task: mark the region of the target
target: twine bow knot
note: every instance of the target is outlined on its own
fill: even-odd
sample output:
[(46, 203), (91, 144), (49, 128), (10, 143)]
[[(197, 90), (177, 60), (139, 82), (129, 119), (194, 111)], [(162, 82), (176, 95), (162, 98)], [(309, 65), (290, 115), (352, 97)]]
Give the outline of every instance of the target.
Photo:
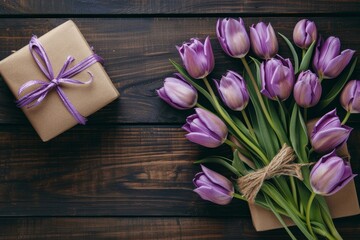
[(68, 68), (70, 64), (75, 59), (69, 55), (58, 75), (55, 77), (51, 63), (43, 47), (35, 35), (33, 36), (30, 41), (29, 45), (30, 51), (39, 68), (49, 81), (37, 80), (30, 80), (21, 86), (18, 92), (18, 97), (27, 89), (39, 85), (36, 89), (29, 92), (16, 101), (18, 107), (22, 107), (26, 106), (28, 108), (34, 107), (42, 102), (51, 90), (55, 89), (60, 98), (65, 106), (79, 124), (85, 124), (87, 119), (79, 113), (64, 93), (60, 86), (61, 84), (80, 85), (86, 85), (91, 83), (93, 79), (93, 75), (89, 71), (90, 78), (88, 81), (84, 82), (77, 80), (71, 78), (97, 62), (103, 63), (103, 59), (95, 53), (91, 55), (69, 69)]
[(293, 176), (303, 181), (302, 171), (301, 173), (301, 167), (308, 164), (304, 164), (290, 163), (295, 160), (296, 156), (293, 149), (285, 144), (280, 150), (274, 157), (267, 166), (256, 171), (248, 174), (239, 178), (238, 183), (240, 190), (245, 198), (250, 202), (253, 203), (257, 194), (261, 188), (262, 185), (265, 180), (281, 175)]

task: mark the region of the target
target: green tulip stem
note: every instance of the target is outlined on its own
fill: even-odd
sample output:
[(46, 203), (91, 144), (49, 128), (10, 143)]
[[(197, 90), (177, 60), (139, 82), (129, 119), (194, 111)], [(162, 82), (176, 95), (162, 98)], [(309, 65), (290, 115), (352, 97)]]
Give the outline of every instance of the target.
[[(328, 210), (327, 209), (327, 214), (323, 212), (325, 211), (323, 209), (322, 214), (323, 218), (325, 221), (325, 222), (330, 230), (331, 233), (333, 237), (332, 239), (341, 240), (342, 240), (342, 238), (338, 232), (335, 226), (334, 225), (333, 221), (330, 214)], [(331, 239), (330, 237), (329, 239)]]
[(307, 108), (304, 108), (304, 120), (305, 124), (307, 121), (307, 117), (308, 113)]
[[(270, 209), (267, 203), (263, 201), (259, 200), (255, 200), (255, 201), (254, 205), (255, 204), (262, 207), (263, 208), (270, 210)], [(247, 202), (249, 201), (242, 195), (234, 192), (233, 195), (233, 197)], [(285, 210), (284, 212), (282, 209), (278, 208), (279, 209), (276, 209), (279, 214), (286, 216), (288, 216), (288, 215)]]
[(349, 118), (351, 114), (351, 113), (349, 110), (346, 114), (346, 115), (341, 123), (341, 125), (344, 125), (347, 121)]
[(248, 128), (250, 133), (253, 137), (257, 137), (256, 136), (254, 132), (253, 128), (249, 120), (249, 118), (248, 118), (246, 113), (245, 110), (242, 110), (241, 113)]
[(320, 235), (321, 235), (329, 240), (339, 240), (343, 238), (338, 239), (336, 238), (335, 238), (330, 234), (322, 229), (315, 227), (314, 228), (315, 232), (319, 234)]
[(246, 144), (258, 154), (265, 164), (269, 164), (269, 161), (263, 152), (240, 131), (235, 124), (231, 118), (226, 114), (220, 105), (215, 95), (215, 94), (208, 81), (207, 78), (203, 78), (204, 82), (214, 102), (215, 108), (221, 116), (230, 126)]
[(307, 51), (306, 49), (302, 49), (302, 59), (303, 59)]
[(205, 107), (198, 103), (196, 103), (196, 107), (206, 110), (207, 110)]
[(233, 197), (241, 200), (247, 201), (245, 197), (244, 196), (234, 192), (233, 195)]
[(295, 204), (298, 208), (299, 204), (297, 193), (297, 189), (295, 184), (295, 180), (293, 176), (291, 176), (289, 177), (290, 181), (291, 190)]
[(308, 201), (308, 202), (306, 210), (306, 220), (307, 226), (309, 230), (310, 233), (315, 237), (311, 224), (310, 220), (310, 216), (311, 206), (314, 199), (316, 195), (316, 193), (312, 192), (312, 193)]
[(278, 137), (281, 143), (282, 144), (286, 142), (283, 138), (281, 134), (274, 124), (266, 107), (264, 102), (257, 84), (255, 79), (247, 62), (244, 56), (241, 60), (249, 76), (256, 93), (261, 107), (268, 122)]

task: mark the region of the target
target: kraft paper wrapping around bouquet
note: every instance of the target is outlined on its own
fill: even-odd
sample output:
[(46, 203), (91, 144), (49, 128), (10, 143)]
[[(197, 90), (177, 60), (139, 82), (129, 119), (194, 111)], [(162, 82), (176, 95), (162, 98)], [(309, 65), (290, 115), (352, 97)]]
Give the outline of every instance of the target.
[[(351, 182), (346, 185), (343, 189), (333, 195), (325, 197), (327, 203), (332, 217), (335, 218), (345, 217), (360, 214), (359, 204), (355, 184), (353, 179)], [(253, 204), (249, 204), (249, 206), (253, 224), (257, 232), (258, 231), (264, 231), (283, 227), (281, 224), (272, 212), (259, 206)], [(346, 143), (342, 147), (337, 150), (337, 154), (345, 159), (351, 160)], [(313, 120), (308, 123), (308, 133), (310, 133), (317, 120)], [(283, 217), (285, 223), (289, 226), (295, 225), (289, 217)]]
[[(325, 197), (325, 199), (329, 207), (332, 217), (335, 218), (345, 217), (360, 214), (359, 206), (354, 180), (353, 180), (338, 192), (331, 196)], [(258, 231), (264, 231), (283, 227), (281, 224), (272, 212), (257, 205), (249, 204), (253, 224), (257, 232)], [(282, 217), (288, 226), (294, 225), (291, 219), (286, 217)]]
[[(109, 77), (100, 63), (95, 63), (72, 78), (85, 82), (90, 78), (88, 72), (92, 73), (94, 77), (90, 84), (77, 86), (62, 84), (61, 88), (80, 114), (86, 117), (90, 115), (119, 97), (119, 93), (112, 83)], [(75, 65), (93, 53), (93, 52), (76, 25), (70, 20), (55, 28), (39, 38), (49, 58), (56, 77), (69, 55), (75, 58), (74, 62), (70, 64), (70, 67)], [(43, 101), (38, 106), (30, 108), (23, 107), (22, 109), (32, 125), (43, 141), (47, 141), (74, 126), (77, 122), (64, 105), (56, 91), (51, 91)], [(32, 56), (27, 45), (0, 62), (0, 72), (13, 94), (18, 100), (18, 89), (25, 83), (31, 80), (48, 80), (41, 71)]]

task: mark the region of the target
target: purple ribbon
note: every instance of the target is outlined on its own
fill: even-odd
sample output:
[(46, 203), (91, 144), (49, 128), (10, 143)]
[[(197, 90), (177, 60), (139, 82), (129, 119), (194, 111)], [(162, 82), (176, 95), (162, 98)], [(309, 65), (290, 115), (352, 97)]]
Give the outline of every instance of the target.
[(70, 78), (86, 69), (97, 62), (103, 63), (103, 59), (96, 54), (93, 54), (76, 65), (69, 69), (68, 70), (69, 64), (75, 60), (72, 56), (68, 56), (64, 64), (57, 77), (54, 77), (53, 69), (45, 50), (35, 35), (33, 36), (30, 41), (29, 45), (30, 51), (34, 59), (41, 71), (42, 71), (49, 81), (37, 80), (30, 80), (21, 86), (18, 92), (19, 97), (27, 88), (39, 85), (39, 87), (23, 96), (18, 100), (16, 102), (19, 108), (26, 106), (28, 108), (34, 107), (42, 102), (51, 90), (55, 89), (66, 108), (79, 123), (84, 125), (87, 119), (80, 114), (66, 96), (63, 90), (61, 89), (60, 84), (81, 85), (85, 85), (90, 84), (93, 80), (93, 76), (91, 72), (87, 72), (90, 76), (89, 81), (84, 82)]

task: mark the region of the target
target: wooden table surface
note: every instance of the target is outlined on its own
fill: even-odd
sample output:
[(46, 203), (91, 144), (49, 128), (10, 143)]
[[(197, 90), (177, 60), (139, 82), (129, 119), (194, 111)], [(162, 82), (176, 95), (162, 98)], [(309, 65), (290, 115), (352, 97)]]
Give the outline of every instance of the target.
[[(291, 37), (295, 23), (305, 17), (315, 21), (321, 34), (325, 36), (334, 35), (341, 39), (342, 49), (351, 48), (360, 51), (360, 4), (359, 0), (315, 1), (284, 0), (280, 1), (180, 0), (130, 0), (126, 1), (78, 0), (71, 1), (59, 0), (20, 1), (2, 0), (0, 4), (0, 60), (27, 44), (32, 34), (41, 35), (69, 19), (76, 23), (89, 43), (105, 60), (105, 68), (122, 97), (90, 117), (87, 125), (75, 127), (47, 143), (41, 142), (22, 112), (14, 105), (14, 98), (0, 77), (0, 239), (7, 239), (289, 239), (284, 229), (257, 233), (253, 228), (247, 204), (236, 200), (227, 206), (218, 206), (201, 200), (193, 191), (192, 178), (199, 169), (193, 162), (201, 157), (221, 151), (226, 154), (227, 148), (209, 150), (188, 142), (180, 128), (191, 111), (178, 111), (171, 108), (157, 97), (155, 90), (161, 87), (164, 78), (175, 72), (167, 59), (180, 60), (175, 46), (193, 37), (203, 38), (210, 35), (216, 59), (216, 66), (212, 76), (218, 78), (228, 69), (241, 70), (240, 63), (224, 55), (216, 39), (215, 27), (218, 17), (243, 17), (247, 26), (258, 21), (271, 22), (276, 31)], [(359, 117), (351, 116), (350, 125), (355, 128), (350, 137), (349, 144), (354, 172), (360, 173), (360, 130)], [(344, 239), (356, 239), (360, 234), (360, 216), (334, 220)], [(281, 54), (290, 56), (285, 44), (279, 38)], [(352, 78), (359, 79), (360, 74), (359, 62)], [(359, 181), (357, 176), (356, 182), (359, 193)]]

